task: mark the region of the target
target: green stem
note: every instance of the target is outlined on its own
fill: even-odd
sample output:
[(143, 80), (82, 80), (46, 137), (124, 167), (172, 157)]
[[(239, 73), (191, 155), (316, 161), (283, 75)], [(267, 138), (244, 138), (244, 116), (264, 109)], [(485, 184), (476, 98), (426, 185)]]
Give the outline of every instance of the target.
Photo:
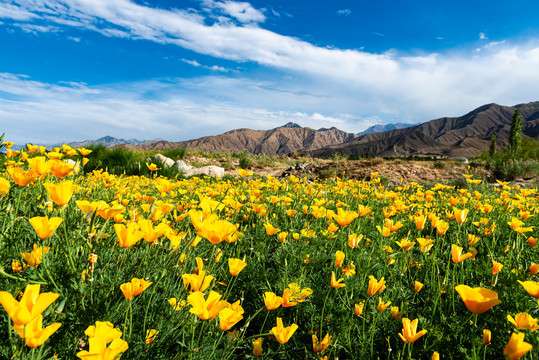
[(332, 289), (330, 288), (327, 294), (324, 302), (322, 311), (321, 315), (319, 331), (319, 334), (322, 334), (322, 329), (324, 317), (325, 308), (327, 300)]

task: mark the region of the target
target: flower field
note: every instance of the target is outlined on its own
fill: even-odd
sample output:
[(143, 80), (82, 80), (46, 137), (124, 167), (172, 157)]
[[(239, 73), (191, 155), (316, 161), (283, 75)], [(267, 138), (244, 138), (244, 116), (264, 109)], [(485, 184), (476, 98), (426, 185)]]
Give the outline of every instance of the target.
[(159, 168), (148, 163), (154, 177), (114, 176), (101, 169), (84, 175), (82, 169), (87, 151), (66, 146), (51, 152), (30, 145), (19, 153), (8, 150), (6, 166), (0, 177), (0, 357), (19, 359), (113, 359), (120, 355), (125, 359), (379, 359), (537, 359), (539, 299), (537, 230), (539, 199), (536, 189), (522, 189), (502, 182), (493, 187), (466, 173), (466, 188), (412, 183), (382, 187), (377, 173), (361, 182), (337, 178), (313, 182), (297, 178), (258, 177), (240, 169), (237, 177), (174, 179), (159, 177)]

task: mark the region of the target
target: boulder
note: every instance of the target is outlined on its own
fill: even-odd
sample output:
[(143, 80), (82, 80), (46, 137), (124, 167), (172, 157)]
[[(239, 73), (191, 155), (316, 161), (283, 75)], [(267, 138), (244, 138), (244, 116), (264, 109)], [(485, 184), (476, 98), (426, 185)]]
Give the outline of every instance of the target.
[(212, 176), (217, 177), (223, 177), (225, 174), (225, 169), (221, 167), (215, 166), (202, 166), (204, 167), (197, 168), (193, 168), (189, 170), (184, 174), (186, 177), (196, 175)]
[(168, 167), (170, 167), (174, 165), (175, 163), (173, 160), (158, 153), (159, 154), (155, 154), (152, 158), (163, 163), (163, 166)]
[(175, 163), (175, 165), (178, 169), (180, 171), (184, 173), (185, 173), (192, 169), (193, 168), (191, 165), (187, 165), (183, 160), (177, 160)]

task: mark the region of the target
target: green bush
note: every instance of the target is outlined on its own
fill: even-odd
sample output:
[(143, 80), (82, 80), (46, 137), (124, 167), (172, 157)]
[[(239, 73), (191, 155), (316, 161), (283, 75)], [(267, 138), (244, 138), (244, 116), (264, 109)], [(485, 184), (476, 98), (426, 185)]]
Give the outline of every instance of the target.
[(248, 169), (251, 165), (251, 160), (249, 154), (245, 151), (239, 154), (239, 164), (240, 168), (244, 169)]

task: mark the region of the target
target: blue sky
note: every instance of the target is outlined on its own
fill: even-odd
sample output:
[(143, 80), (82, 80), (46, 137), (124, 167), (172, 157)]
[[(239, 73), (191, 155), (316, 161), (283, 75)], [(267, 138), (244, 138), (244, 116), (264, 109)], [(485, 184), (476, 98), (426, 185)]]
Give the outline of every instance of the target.
[(539, 26), (533, 15), (539, 13), (539, 1), (414, 1), (312, 0), (290, 1), (172, 0), (0, 0), (0, 106), (1, 132), (6, 132), (6, 139), (19, 143), (51, 143), (94, 139), (107, 135), (125, 138), (183, 140), (218, 134), (237, 128), (270, 129), (291, 121), (315, 128), (334, 126), (350, 132), (359, 132), (374, 124), (403, 122), (416, 123), (444, 116), (459, 116), (487, 102), (509, 105), (539, 100)]

